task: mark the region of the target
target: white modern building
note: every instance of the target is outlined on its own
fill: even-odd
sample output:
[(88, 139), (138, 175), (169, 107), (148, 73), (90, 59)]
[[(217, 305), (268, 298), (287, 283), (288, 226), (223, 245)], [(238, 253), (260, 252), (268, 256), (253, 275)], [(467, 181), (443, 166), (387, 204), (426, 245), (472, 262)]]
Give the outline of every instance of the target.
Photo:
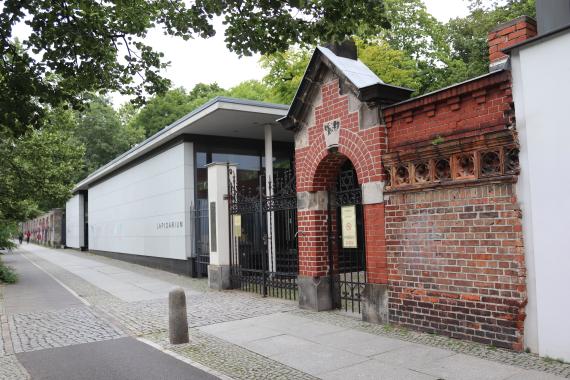
[[(215, 163), (233, 163), (237, 169), (237, 178), (240, 183), (257, 182), (262, 174), (292, 167), (293, 147), (293, 134), (279, 126), (275, 121), (286, 114), (288, 106), (232, 98), (218, 97), (173, 123), (93, 173), (76, 185), (73, 197), (66, 204), (66, 246), (87, 249), (92, 252), (188, 275), (206, 275), (209, 258), (208, 165)], [(219, 184), (224, 191), (226, 184)]]
[(538, 36), (509, 49), (512, 74), (517, 129), (519, 134), (521, 172), (518, 183), (518, 193), (523, 215), (523, 227), (527, 274), (528, 303), (526, 307), (525, 334), (525, 345), (542, 356), (570, 361), (570, 298), (567, 291), (567, 283), (570, 270), (570, 239), (568, 218), (570, 214), (570, 180), (565, 173), (565, 169), (570, 166), (568, 143), (570, 139), (570, 126), (568, 114), (570, 103), (568, 92), (570, 88), (570, 0), (539, 1), (537, 5)]

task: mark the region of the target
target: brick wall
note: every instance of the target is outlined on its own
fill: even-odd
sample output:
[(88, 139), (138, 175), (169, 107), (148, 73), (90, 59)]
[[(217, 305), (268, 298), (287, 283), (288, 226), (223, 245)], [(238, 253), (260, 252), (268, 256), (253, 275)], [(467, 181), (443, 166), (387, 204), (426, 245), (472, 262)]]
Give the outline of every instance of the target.
[(512, 92), (509, 72), (502, 71), (489, 75), (478, 80), (473, 81), (396, 105), (384, 108), (384, 113), (388, 133), (389, 151), (407, 149), (412, 149), (419, 143), (438, 138), (467, 138), (503, 129), (509, 124), (513, 115), (512, 104)]
[(524, 257), (520, 217), (513, 184), (495, 184), (491, 183), (463, 188), (440, 188), (433, 191), (395, 193), (390, 195), (386, 205), (386, 239), (388, 258), (389, 284), (389, 316), (391, 322), (431, 332), (509, 348), (522, 349), (524, 307), (526, 302)]

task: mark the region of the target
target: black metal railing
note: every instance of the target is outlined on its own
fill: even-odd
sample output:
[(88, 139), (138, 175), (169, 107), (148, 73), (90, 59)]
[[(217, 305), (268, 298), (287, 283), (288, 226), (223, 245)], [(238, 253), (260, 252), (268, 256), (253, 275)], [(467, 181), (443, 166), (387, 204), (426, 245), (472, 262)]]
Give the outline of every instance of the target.
[[(297, 241), (297, 205), (294, 173), (290, 171), (277, 172), (273, 181), (266, 182), (264, 176), (260, 176), (257, 187), (241, 186), (235, 182), (235, 173), (229, 170), (228, 175), (230, 227), (230, 270), (233, 287), (269, 296), (291, 299), (297, 299), (298, 252)], [(267, 195), (267, 184), (272, 191)]]
[(194, 241), (194, 249), (196, 253), (196, 273), (198, 277), (208, 277), (208, 266), (210, 262), (209, 247), (209, 225), (208, 204), (207, 199), (198, 199), (195, 205), (192, 207), (191, 212)]
[[(336, 185), (329, 193), (329, 233), (331, 241), (329, 245), (329, 265), (333, 288), (332, 293), (337, 307), (353, 313), (362, 313), (361, 304), (363, 292), (367, 281), (366, 266), (362, 197), (361, 189), (358, 183), (355, 170), (351, 163), (347, 162), (339, 174)], [(355, 233), (350, 244), (346, 244), (348, 237), (343, 235), (343, 208), (347, 208), (354, 215)]]

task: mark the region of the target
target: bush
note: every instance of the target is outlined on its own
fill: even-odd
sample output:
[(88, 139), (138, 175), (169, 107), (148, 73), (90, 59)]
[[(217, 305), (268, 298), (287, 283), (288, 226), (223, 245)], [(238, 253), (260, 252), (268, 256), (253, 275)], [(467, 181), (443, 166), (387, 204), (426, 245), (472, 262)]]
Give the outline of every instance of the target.
[(12, 284), (16, 282), (17, 280), (17, 275), (12, 268), (9, 267), (5, 265), (0, 261), (0, 283), (7, 283)]

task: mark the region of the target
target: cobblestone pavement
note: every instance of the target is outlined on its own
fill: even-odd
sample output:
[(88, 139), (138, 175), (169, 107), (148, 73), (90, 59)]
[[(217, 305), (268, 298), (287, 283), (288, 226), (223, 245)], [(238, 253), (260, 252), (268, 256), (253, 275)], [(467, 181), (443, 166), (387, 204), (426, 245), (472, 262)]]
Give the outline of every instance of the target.
[(30, 379), (30, 377), (25, 369), (21, 365), (16, 358), (14, 354), (0, 357), (0, 380), (25, 380)]
[[(277, 299), (263, 298), (257, 295), (235, 291), (219, 292), (207, 290), (207, 281), (182, 278), (176, 275), (157, 273), (163, 278), (178, 280), (172, 282), (189, 289), (203, 291), (199, 295), (194, 292), (187, 294), (188, 316), (192, 344), (172, 346), (168, 342), (167, 328), (168, 324), (168, 303), (166, 299), (134, 302), (125, 302), (101, 290), (81, 278), (50, 262), (30, 253), (24, 254), (38, 264), (93, 305), (96, 311), (106, 314), (116, 324), (129, 333), (157, 343), (162, 347), (235, 379), (314, 379), (311, 376), (262, 356), (194, 329), (194, 327), (294, 310), (297, 308), (296, 303)], [(148, 273), (150, 269), (132, 265), (130, 269)]]
[(253, 380), (258, 379), (317, 379), (312, 376), (243, 348), (194, 329), (190, 329), (190, 344), (174, 345), (168, 344), (168, 335), (164, 332), (147, 336), (146, 338), (182, 356), (188, 357), (201, 364), (220, 372), (226, 373), (235, 379)]
[(26, 380), (30, 378), (26, 370), (21, 365), (14, 354), (11, 340), (8, 319), (5, 312), (3, 300), (3, 285), (0, 284), (0, 380)]
[[(209, 293), (187, 295), (187, 311), (189, 327), (195, 327), (230, 321), (286, 311), (296, 310), (296, 305), (291, 302), (286, 302), (274, 299), (266, 299), (248, 294), (233, 292), (207, 292)], [(129, 303), (119, 302), (98, 305), (98, 307), (112, 316), (134, 335), (141, 336), (167, 330), (168, 326), (168, 300), (162, 300), (142, 301)]]
[(86, 307), (76, 307), (53, 311), (16, 314), (8, 316), (13, 345), (15, 353), (26, 352), (38, 350), (113, 339), (125, 336), (121, 331), (96, 315)]
[[(207, 282), (202, 279), (194, 279), (86, 253), (74, 251), (60, 251), (111, 265), (127, 268), (132, 271), (154, 277), (188, 289), (201, 291), (201, 294), (188, 294), (187, 299), (189, 323), (191, 327), (201, 326), (280, 312), (289, 312), (301, 317), (370, 333), (455, 351), (484, 359), (570, 378), (570, 364), (545, 359), (529, 353), (519, 353), (437, 335), (426, 334), (392, 326), (370, 324), (338, 312), (315, 312), (299, 310), (294, 302), (259, 297), (255, 295), (237, 291), (217, 292), (207, 290)], [(26, 254), (33, 260), (92, 304), (97, 309), (107, 314), (127, 332), (155, 342), (163, 347), (220, 372), (239, 379), (276, 378), (310, 378), (299, 371), (195, 329), (191, 328), (191, 344), (176, 346), (168, 345), (166, 332), (167, 324), (167, 300), (159, 300), (132, 302), (125, 302), (97, 288), (81, 278), (33, 254)]]

